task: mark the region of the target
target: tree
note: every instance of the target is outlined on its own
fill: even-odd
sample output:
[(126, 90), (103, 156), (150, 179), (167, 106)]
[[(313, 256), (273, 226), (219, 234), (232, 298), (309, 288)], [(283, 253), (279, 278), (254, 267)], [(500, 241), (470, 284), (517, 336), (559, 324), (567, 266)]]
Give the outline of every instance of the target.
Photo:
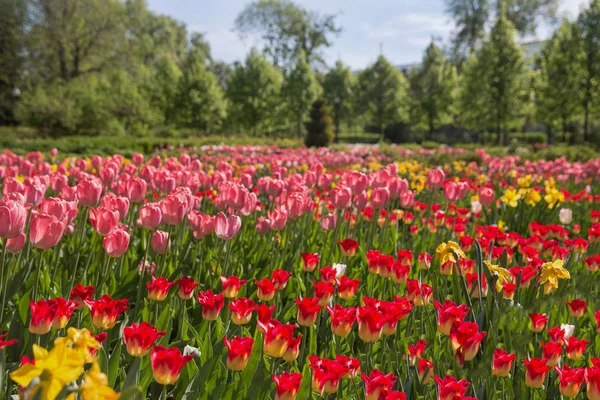
[(258, 35), (265, 43), (264, 52), (272, 61), (274, 65), (280, 67), (289, 65), (301, 53), (308, 64), (322, 63), (323, 59), (319, 53), (320, 48), (331, 46), (331, 36), (338, 34), (341, 30), (335, 22), (335, 15), (321, 15), (303, 8), (289, 0), (256, 0), (249, 4), (245, 8), (237, 17), (234, 24), (234, 29), (243, 37), (251, 35)]
[(320, 88), (314, 74), (311, 69), (304, 56), (300, 55), (297, 60), (295, 65), (286, 76), (282, 89), (283, 96), (286, 100), (286, 105), (287, 111), (296, 126), (296, 136), (301, 138), (302, 134), (303, 123), (311, 105), (319, 95)]
[(333, 105), (333, 114), (335, 126), (335, 142), (339, 141), (340, 125), (343, 122), (347, 122), (352, 118), (353, 104), (353, 97), (355, 93), (356, 79), (349, 68), (345, 66), (341, 61), (337, 61), (334, 68), (330, 69), (324, 77), (323, 84), (324, 95), (330, 105)]
[(445, 0), (447, 13), (453, 19), (457, 29), (452, 40), (455, 54), (460, 55), (473, 51), (485, 36), (485, 30), (492, 20), (497, 19), (501, 13), (500, 8), (505, 7), (505, 16), (521, 35), (534, 34), (540, 19), (555, 20), (559, 0)]
[(596, 110), (600, 88), (600, 0), (592, 0), (589, 7), (581, 12), (577, 21), (577, 28), (579, 36), (582, 38), (583, 55), (583, 78), (581, 82), (580, 88), (583, 92), (584, 132), (584, 140), (588, 141), (590, 137), (590, 115)]
[(119, 0), (32, 0), (30, 11), (31, 25), (27, 30), (29, 43), (28, 54), (30, 60), (34, 60), (32, 73), (44, 79), (60, 78), (65, 82), (84, 74), (102, 71), (118, 65), (125, 45), (125, 8)]
[[(487, 78), (487, 67), (484, 63), (479, 61), (475, 53), (472, 53), (464, 62), (462, 67), (463, 73), (459, 76), (458, 115), (458, 123), (475, 133), (480, 134), (486, 131), (490, 128), (489, 121), (489, 100), (488, 102), (489, 81)], [(481, 135), (482, 140), (484, 135)]]
[(331, 115), (331, 108), (328, 104), (325, 98), (321, 97), (315, 101), (312, 105), (310, 113), (310, 120), (306, 124), (307, 135), (305, 139), (305, 145), (308, 147), (327, 147), (333, 142), (334, 136), (334, 132), (333, 121)]
[(409, 85), (407, 80), (401, 72), (388, 62), (388, 60), (381, 54), (375, 63), (360, 73), (358, 80), (358, 108), (378, 129), (382, 137), (386, 125), (394, 123), (404, 122), (408, 122), (408, 110), (407, 93)]
[(177, 94), (175, 102), (177, 110), (176, 117), (177, 125), (183, 127), (195, 129), (204, 132), (213, 132), (219, 129), (226, 116), (226, 105), (223, 91), (219, 85), (216, 77), (201, 60), (192, 57), (179, 80)]
[(182, 75), (182, 71), (170, 55), (166, 54), (156, 60), (152, 67), (151, 74), (151, 78), (149, 83), (150, 89), (148, 95), (153, 106), (161, 112), (162, 116), (162, 121), (169, 123), (174, 122), (175, 110), (174, 104), (176, 99), (177, 93), (178, 82)]
[(283, 81), (282, 73), (272, 65), (257, 51), (253, 49), (246, 58), (245, 63), (236, 65), (228, 81), (226, 94), (232, 105), (230, 116), (234, 123), (244, 130), (251, 131), (256, 134), (268, 132), (278, 126), (277, 113), (281, 102), (280, 93)]
[(440, 48), (432, 41), (425, 52), (421, 67), (411, 72), (410, 77), (411, 90), (416, 106), (416, 110), (413, 122), (419, 130), (426, 130), (429, 135), (425, 138), (430, 140), (434, 130), (446, 124), (451, 123), (455, 112), (454, 106), (457, 93), (457, 74), (456, 67), (447, 60)]
[(15, 122), (14, 117), (14, 108), (18, 95), (19, 87), (22, 83), (24, 62), (23, 52), (24, 46), (24, 29), (26, 14), (26, 2), (17, 0), (0, 0), (0, 125), (11, 124)]
[(583, 64), (583, 54), (577, 35), (577, 27), (565, 20), (544, 47), (539, 57), (538, 63), (539, 67), (536, 83), (538, 114), (551, 130), (561, 128), (565, 141), (568, 130), (568, 124), (578, 115), (582, 108), (584, 98), (579, 86), (580, 82), (585, 78)]

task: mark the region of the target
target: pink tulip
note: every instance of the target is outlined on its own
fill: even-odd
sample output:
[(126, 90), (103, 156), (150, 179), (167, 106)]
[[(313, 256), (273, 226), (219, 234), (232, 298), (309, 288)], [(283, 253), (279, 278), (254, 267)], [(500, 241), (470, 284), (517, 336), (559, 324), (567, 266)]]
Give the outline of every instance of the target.
[(245, 194), (243, 207), (239, 210), (239, 213), (244, 216), (246, 216), (250, 215), (256, 210), (256, 206), (258, 202), (258, 200), (256, 194), (251, 192), (246, 191)]
[(348, 172), (345, 178), (345, 182), (350, 188), (353, 194), (357, 195), (365, 190), (368, 182), (367, 176), (363, 173), (354, 171)]
[(54, 215), (57, 219), (62, 220), (66, 218), (67, 214), (70, 209), (69, 202), (56, 198), (50, 197), (45, 199), (40, 203), (38, 207), (38, 211), (43, 214)]
[(367, 194), (364, 190), (358, 194), (354, 196), (353, 203), (354, 207), (359, 210), (363, 210), (365, 207), (368, 199)]
[(50, 176), (50, 186), (52, 190), (56, 193), (60, 193), (61, 192), (63, 188), (68, 186), (68, 179), (66, 175), (60, 173), (56, 173)]
[(330, 187), (333, 180), (333, 176), (330, 174), (322, 174), (318, 176), (317, 182), (317, 186), (321, 189), (326, 189)]
[(331, 201), (333, 205), (334, 205), (336, 209), (341, 210), (345, 209), (349, 207), (352, 199), (352, 192), (350, 188), (345, 186), (338, 186), (331, 191)]
[(14, 178), (10, 177), (5, 179), (4, 182), (3, 194), (6, 195), (10, 193), (16, 192), (20, 193), (24, 195), (25, 193), (25, 187), (23, 183), (19, 181)]
[(493, 189), (487, 187), (483, 187), (479, 192), (479, 200), (483, 207), (484, 206), (488, 206), (492, 204), (494, 200), (494, 193)]
[(286, 209), (282, 207), (268, 212), (268, 217), (270, 228), (275, 231), (281, 231), (285, 227), (287, 220), (288, 215)]
[(321, 225), (322, 229), (327, 230), (334, 230), (337, 224), (337, 215), (335, 214), (327, 214), (329, 215), (323, 217), (321, 221)]
[(161, 255), (165, 254), (169, 251), (170, 245), (170, 241), (168, 232), (158, 230), (153, 233), (151, 240), (151, 245), (154, 252)]
[(215, 228), (216, 222), (215, 218), (209, 215), (199, 213), (198, 220), (196, 226), (193, 230), (194, 236), (197, 239), (201, 239), (201, 238), (210, 234), (214, 232)]
[(415, 194), (413, 191), (407, 190), (400, 194), (400, 203), (401, 207), (407, 209), (411, 208), (414, 204), (415, 200)]
[(259, 235), (264, 235), (271, 231), (269, 220), (263, 217), (259, 217), (257, 220), (256, 225), (256, 230)]
[(102, 186), (101, 182), (96, 179), (86, 179), (78, 183), (77, 188), (77, 196), (80, 204), (89, 207), (93, 207), (97, 205), (99, 200), (102, 193)]
[(162, 214), (162, 219), (165, 224), (170, 225), (177, 225), (182, 222), (186, 215), (188, 211), (189, 204), (189, 200), (186, 196), (178, 194), (171, 194), (160, 201), (160, 205)]
[(140, 208), (140, 225), (144, 228), (150, 230), (154, 230), (161, 224), (162, 220), (162, 213), (160, 205), (157, 203), (148, 203)]
[(445, 179), (445, 173), (440, 169), (433, 169), (435, 170), (430, 170), (427, 177), (427, 186), (431, 189), (436, 189), (441, 188)]
[(102, 207), (94, 208), (90, 209), (89, 219), (93, 227), (101, 236), (105, 236), (111, 233), (117, 226), (119, 222), (119, 215), (118, 211), (113, 211), (105, 207), (101, 206)]
[(241, 221), (240, 217), (233, 215), (226, 217), (223, 212), (219, 212), (215, 217), (215, 233), (218, 237), (222, 239), (229, 240), (233, 238), (241, 228)]
[(104, 168), (100, 171), (99, 176), (103, 184), (107, 186), (111, 186), (117, 176), (117, 174), (116, 170), (110, 167), (110, 166), (105, 168)]
[(130, 239), (130, 235), (125, 231), (121, 229), (114, 230), (108, 235), (103, 238), (103, 247), (109, 256), (116, 258), (121, 257), (126, 251), (129, 245)]
[(376, 209), (383, 209), (386, 205), (390, 197), (390, 193), (388, 187), (380, 187), (373, 189), (371, 196), (371, 205)]
[(27, 211), (22, 203), (12, 200), (0, 201), (0, 238), (13, 238), (18, 236), (23, 231), (27, 217)]
[(106, 208), (113, 211), (117, 211), (119, 215), (119, 220), (124, 219), (128, 212), (130, 204), (128, 199), (124, 197), (114, 195), (113, 193), (109, 193), (101, 198), (101, 205)]
[(138, 178), (133, 178), (126, 182), (126, 188), (127, 196), (130, 201), (134, 203), (142, 203), (145, 199), (147, 188), (147, 184), (145, 180)]
[(34, 212), (31, 217), (29, 238), (32, 245), (37, 248), (45, 250), (55, 246), (61, 239), (64, 233), (66, 226), (66, 221), (60, 221), (55, 216), (51, 215)]
[(454, 202), (458, 200), (459, 194), (459, 188), (457, 183), (456, 182), (448, 181), (444, 186), (444, 197), (447, 202)]
[(464, 199), (470, 188), (468, 183), (466, 182), (457, 182), (459, 194), (458, 196), (458, 200), (460, 200)]
[(59, 197), (63, 200), (67, 201), (71, 201), (78, 202), (77, 187), (78, 186), (66, 186), (61, 189), (61, 191)]
[(19, 235), (13, 238), (10, 238), (6, 240), (6, 249), (9, 253), (13, 253), (14, 254), (20, 252), (24, 246), (26, 242), (26, 235), (23, 231)]
[(49, 153), (51, 157), (56, 157), (58, 154), (58, 149), (56, 148), (52, 148)]
[(144, 157), (143, 155), (139, 153), (135, 153), (132, 157), (132, 161), (135, 165), (140, 166), (144, 161)]
[(25, 194), (26, 204), (36, 206), (43, 200), (47, 187), (39, 181), (31, 181), (26, 185)]
[(390, 179), (386, 182), (386, 186), (390, 192), (390, 197), (393, 199), (397, 199), (404, 192), (408, 190), (408, 183), (405, 179), (394, 178)]

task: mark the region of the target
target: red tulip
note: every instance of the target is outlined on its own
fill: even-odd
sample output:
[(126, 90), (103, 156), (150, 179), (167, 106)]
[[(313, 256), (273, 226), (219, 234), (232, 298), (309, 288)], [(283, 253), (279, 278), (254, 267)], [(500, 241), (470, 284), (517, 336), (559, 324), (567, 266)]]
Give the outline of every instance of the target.
[(399, 261), (395, 261), (391, 266), (392, 278), (395, 284), (406, 284), (408, 279), (408, 275), (410, 271), (410, 265), (403, 264)]
[(385, 375), (381, 371), (374, 369), (368, 376), (362, 372), (361, 378), (365, 383), (365, 400), (378, 400), (383, 392), (390, 391), (395, 383), (397, 378), (392, 374)]
[(303, 260), (303, 270), (307, 272), (313, 272), (319, 262), (319, 255), (316, 253), (301, 253), (301, 256)]
[(370, 307), (358, 307), (358, 312), (357, 316), (359, 337), (366, 342), (376, 342), (381, 337), (383, 325), (385, 321), (384, 315), (382, 312)]
[(433, 370), (434, 370), (432, 361), (428, 359), (422, 358), (417, 361), (417, 366), (419, 373), (419, 377), (422, 384), (429, 384), (433, 375)]
[(427, 343), (425, 340), (420, 340), (414, 345), (408, 345), (408, 349), (410, 362), (411, 365), (415, 365), (417, 359), (420, 359), (425, 350)]
[(407, 298), (412, 301), (413, 301), (416, 306), (423, 306), (428, 305), (431, 297), (433, 293), (433, 289), (428, 285), (424, 283), (419, 284), (419, 280), (415, 280), (407, 279)]
[(351, 279), (343, 275), (337, 282), (338, 290), (338, 296), (343, 299), (348, 300), (353, 298), (358, 288), (360, 281), (359, 279)]
[(578, 299), (574, 299), (574, 300), (565, 302), (568, 306), (571, 316), (575, 317), (576, 318), (581, 318), (585, 312), (587, 308), (587, 305), (585, 301)]
[(331, 329), (333, 334), (342, 337), (348, 336), (357, 318), (357, 313), (356, 308), (352, 307), (348, 308), (345, 308), (336, 303), (333, 309), (329, 306), (325, 307), (331, 316)]
[(130, 241), (130, 235), (124, 230), (120, 229), (116, 229), (103, 238), (103, 247), (107, 253), (111, 257), (118, 258), (122, 256), (127, 251)]
[(162, 212), (159, 204), (155, 203), (148, 203), (141, 207), (139, 213), (140, 216), (139, 221), (140, 226), (146, 229), (150, 230), (154, 230), (161, 224), (162, 220)]
[(282, 357), (286, 362), (292, 362), (296, 360), (299, 355), (299, 351), (302, 340), (302, 334), (297, 337), (293, 337), (288, 341), (288, 345)]
[(20, 232), (16, 237), (6, 239), (6, 251), (10, 253), (15, 254), (21, 251), (26, 243), (27, 239), (26, 235), (24, 232)]
[(346, 239), (342, 241), (337, 241), (338, 245), (341, 247), (343, 256), (352, 257), (355, 255), (359, 245), (358, 241), (357, 241), (353, 239)]
[(318, 299), (318, 305), (324, 306), (328, 304), (335, 290), (335, 285), (330, 282), (318, 281), (313, 281), (314, 296)]
[(170, 242), (169, 233), (161, 230), (156, 230), (152, 235), (151, 240), (151, 244), (152, 250), (156, 253), (160, 255), (164, 255), (169, 251), (170, 247)]
[[(395, 296), (394, 302), (382, 301), (379, 302), (379, 309), (384, 315), (384, 322), (382, 328), (382, 333), (389, 336), (395, 334), (398, 321), (408, 316), (413, 307), (413, 303), (405, 298)], [(367, 298), (363, 298), (364, 302)]]
[(588, 343), (588, 340), (584, 339), (578, 339), (572, 336), (566, 341), (566, 350), (567, 358), (573, 360), (579, 360), (582, 358)]
[(203, 309), (202, 315), (204, 319), (208, 321), (212, 321), (216, 320), (224, 304), (224, 297), (221, 293), (216, 295), (210, 290), (205, 291), (199, 291), (197, 298), (198, 302), (202, 305)]
[(229, 240), (233, 238), (237, 234), (241, 227), (241, 221), (240, 216), (232, 215), (227, 218), (223, 212), (219, 212), (215, 217), (215, 233), (218, 237), (222, 239)]
[(277, 269), (272, 272), (272, 275), (271, 280), (276, 291), (285, 289), (288, 280), (291, 276), (292, 274), (284, 270), (280, 269)]
[(585, 368), (585, 378), (587, 390), (586, 392), (588, 400), (600, 400), (600, 359), (592, 358), (593, 366)]
[(526, 377), (525, 382), (526, 386), (533, 388), (541, 388), (548, 372), (552, 368), (547, 365), (547, 358), (533, 358), (529, 360), (525, 359), (523, 361), (526, 367)]
[(77, 186), (77, 197), (79, 204), (88, 207), (93, 207), (97, 205), (99, 200), (102, 193), (102, 183), (97, 179), (86, 179), (79, 182)]
[(92, 323), (97, 329), (107, 330), (113, 328), (120, 314), (121, 314), (128, 309), (127, 303), (128, 299), (114, 300), (107, 294), (105, 294), (98, 300), (88, 300), (84, 303), (89, 307), (92, 319)]
[(542, 332), (544, 329), (548, 321), (548, 317), (544, 314), (531, 313), (529, 314), (531, 321), (531, 330), (536, 333)]
[(224, 297), (231, 298), (235, 298), (238, 294), (241, 287), (246, 284), (246, 280), (240, 280), (237, 276), (233, 276), (227, 277), (221, 276), (222, 288), (222, 293)]
[(320, 393), (334, 393), (337, 391), (339, 382), (349, 371), (349, 369), (336, 360), (323, 359), (313, 355), (309, 356), (310, 365), (309, 366), (312, 370), (312, 389)]
[(31, 317), (29, 324), (29, 330), (32, 334), (43, 335), (49, 332), (52, 326), (55, 316), (53, 308), (53, 302), (50, 300), (41, 300), (37, 302), (30, 301)]
[(557, 326), (554, 327), (549, 329), (547, 329), (547, 334), (548, 333), (552, 342), (563, 343), (565, 340), (565, 331), (561, 328)]
[(561, 394), (569, 398), (575, 398), (579, 393), (585, 377), (585, 368), (572, 368), (565, 364), (561, 369), (554, 367), (559, 377), (559, 389)]
[(265, 304), (259, 304), (257, 311), (257, 329), (264, 333), (262, 330), (262, 327), (267, 326), (271, 320), (275, 308), (275, 304), (269, 307)]
[(319, 302), (319, 298), (313, 298), (305, 297), (300, 300), (299, 299), (295, 299), (298, 308), (297, 317), (298, 324), (302, 326), (311, 327), (315, 323), (320, 311), (322, 307)]
[(438, 388), (438, 400), (453, 400), (462, 396), (466, 393), (469, 387), (469, 382), (464, 379), (458, 381), (452, 376), (446, 376), (441, 380), (437, 375), (433, 376)]
[(289, 324), (281, 324), (280, 322), (271, 319), (267, 324), (259, 320), (258, 325), (259, 329), (264, 333), (263, 351), (265, 355), (277, 358), (282, 357), (293, 339), (294, 330), (296, 329), (295, 325)]
[(84, 287), (83, 285), (79, 283), (71, 290), (70, 300), (77, 303), (76, 309), (83, 309), (85, 306), (85, 302), (92, 299), (91, 298), (95, 290), (94, 286), (88, 286)]
[(17, 339), (5, 340), (4, 340), (8, 335), (8, 333), (3, 333), (5, 334), (0, 334), (0, 349), (4, 349), (5, 348), (13, 345), (17, 343), (18, 341)]
[(321, 279), (324, 281), (330, 282), (334, 283), (336, 280), (337, 271), (336, 269), (331, 267), (332, 266), (327, 266), (319, 270), (319, 274), (321, 275)]
[(102, 206), (101, 207), (95, 208), (90, 209), (89, 219), (93, 228), (102, 236), (106, 236), (114, 230), (117, 226), (119, 222), (119, 215), (118, 211), (114, 211)]
[(448, 336), (450, 335), (450, 331), (455, 321), (463, 321), (469, 311), (469, 307), (464, 304), (457, 305), (450, 300), (445, 300), (443, 304), (441, 304), (434, 299), (434, 304), (437, 311), (437, 320), (438, 332)]
[(188, 300), (192, 298), (194, 290), (198, 284), (194, 279), (190, 277), (185, 276), (174, 282), (178, 284), (178, 296), (183, 300)]
[(245, 369), (251, 353), (254, 341), (254, 339), (250, 337), (241, 337), (237, 336), (230, 340), (224, 337), (224, 343), (228, 350), (228, 355), (226, 363), (227, 368), (237, 371), (241, 371)]
[(295, 372), (287, 372), (287, 371), (278, 376), (273, 373), (272, 378), (276, 385), (276, 391), (275, 400), (295, 400), (299, 391), (302, 380), (302, 374)]
[(516, 356), (515, 354), (508, 354), (504, 349), (496, 348), (493, 354), (492, 363), (492, 375), (497, 376), (504, 377), (508, 376), (509, 373)]
[(253, 300), (245, 298), (241, 298), (232, 300), (228, 307), (231, 311), (232, 322), (237, 325), (243, 325), (247, 324), (250, 320), (252, 316), (252, 312), (258, 309)]
[(162, 346), (157, 346), (152, 349), (150, 359), (154, 380), (160, 384), (165, 385), (173, 384), (178, 380), (181, 370), (185, 364), (194, 358), (193, 354), (183, 356), (179, 349), (175, 348), (166, 348)]
[(162, 277), (156, 278), (153, 275), (151, 278), (151, 282), (147, 282), (146, 285), (148, 289), (148, 299), (155, 301), (164, 301), (168, 295), (170, 288), (177, 282), (169, 282), (167, 278)]
[(267, 278), (263, 278), (260, 282), (255, 277), (255, 282), (257, 286), (257, 296), (259, 300), (264, 301), (269, 301), (273, 298), (276, 291), (273, 282)]
[(76, 307), (77, 303), (70, 300), (66, 300), (60, 296), (59, 298), (52, 300), (48, 300), (48, 303), (51, 303), (52, 311), (54, 314), (54, 318), (52, 323), (52, 327), (56, 329), (61, 329), (65, 327), (70, 319), (72, 314)]
[(64, 233), (66, 226), (66, 220), (60, 221), (54, 216), (48, 215), (46, 214), (32, 213), (30, 224), (30, 234), (29, 238), (32, 245), (37, 248), (44, 250), (54, 247), (61, 239)]
[(147, 355), (156, 342), (166, 334), (166, 331), (159, 332), (155, 327), (146, 322), (143, 322), (138, 325), (134, 323), (130, 326), (125, 327), (123, 330), (123, 340), (126, 346), (127, 352), (134, 357), (141, 357)]
[(477, 324), (473, 322), (467, 322), (455, 321), (452, 326), (450, 334), (450, 338), (453, 351), (461, 367), (465, 363), (463, 362), (472, 360), (476, 355), (482, 341), (486, 335), (486, 332), (478, 332), (479, 328)]

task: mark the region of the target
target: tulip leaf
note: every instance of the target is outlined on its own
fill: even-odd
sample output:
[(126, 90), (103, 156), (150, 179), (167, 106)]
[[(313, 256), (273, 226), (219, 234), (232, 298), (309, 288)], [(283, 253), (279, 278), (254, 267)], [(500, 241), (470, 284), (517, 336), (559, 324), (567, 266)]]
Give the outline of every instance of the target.
[(118, 376), (118, 372), (120, 359), (121, 354), (122, 340), (116, 340), (117, 343), (109, 359), (108, 365), (108, 369), (107, 373), (110, 387), (114, 387), (116, 380)]
[(143, 400), (144, 398), (142, 390), (139, 387), (136, 386), (123, 390), (120, 395), (119, 400)]
[(135, 357), (135, 358), (128, 371), (126, 377), (123, 387), (123, 390), (133, 387), (138, 379), (138, 376), (140, 372), (141, 357)]
[(29, 312), (29, 308), (30, 296), (32, 288), (30, 290), (24, 293), (19, 299), (17, 304), (19, 312), (19, 315), (23, 324), (27, 324), (27, 319)]
[(311, 373), (308, 362), (306, 363), (302, 371), (302, 379), (300, 387), (297, 398), (300, 399), (309, 399), (311, 395)]
[(256, 328), (254, 337), (254, 341), (251, 354), (246, 367), (241, 374), (241, 382), (245, 389), (249, 387), (252, 382), (262, 356), (263, 349), (262, 348), (263, 342), (261, 336), (261, 332)]

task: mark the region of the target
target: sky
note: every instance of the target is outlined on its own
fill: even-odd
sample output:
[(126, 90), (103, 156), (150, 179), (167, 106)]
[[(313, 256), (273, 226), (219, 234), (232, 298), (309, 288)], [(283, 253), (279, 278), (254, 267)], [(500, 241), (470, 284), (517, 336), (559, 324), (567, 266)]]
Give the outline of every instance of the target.
[[(309, 10), (316, 11), (322, 14), (338, 14), (337, 22), (344, 28), (340, 35), (334, 39), (334, 44), (324, 51), (326, 62), (331, 66), (338, 58), (354, 69), (361, 69), (374, 62), (382, 48), (384, 54), (393, 64), (400, 65), (420, 62), (423, 52), (433, 37), (441, 39), (443, 44), (448, 42), (453, 30), (453, 24), (444, 12), (444, 0), (294, 0), (298, 4)], [(249, 49), (260, 44), (256, 39), (242, 40), (232, 29), (235, 18), (250, 0), (148, 0), (149, 8), (153, 11), (173, 17), (186, 23), (190, 31), (204, 32), (211, 46), (213, 58), (230, 63), (244, 59)], [(559, 16), (574, 18), (582, 5), (587, 4), (590, 0), (560, 0)], [(552, 27), (547, 24), (542, 24), (535, 35), (526, 40), (544, 39), (551, 35)]]

